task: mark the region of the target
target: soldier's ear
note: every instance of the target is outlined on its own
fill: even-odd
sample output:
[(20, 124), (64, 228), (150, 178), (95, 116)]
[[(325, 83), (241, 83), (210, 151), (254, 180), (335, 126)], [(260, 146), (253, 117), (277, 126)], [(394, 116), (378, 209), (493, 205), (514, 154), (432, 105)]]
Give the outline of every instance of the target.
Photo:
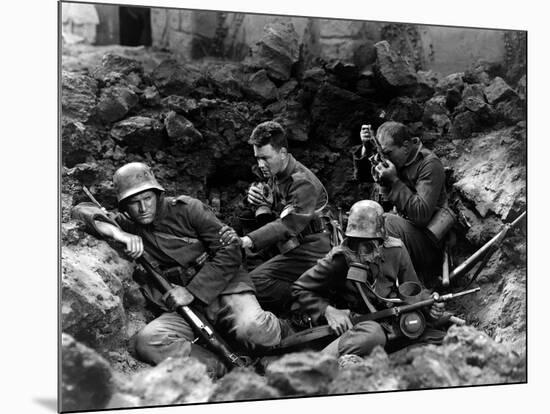
[(281, 155), (283, 159), (287, 159), (286, 158), (288, 155), (288, 151), (286, 147), (281, 147), (280, 152)]

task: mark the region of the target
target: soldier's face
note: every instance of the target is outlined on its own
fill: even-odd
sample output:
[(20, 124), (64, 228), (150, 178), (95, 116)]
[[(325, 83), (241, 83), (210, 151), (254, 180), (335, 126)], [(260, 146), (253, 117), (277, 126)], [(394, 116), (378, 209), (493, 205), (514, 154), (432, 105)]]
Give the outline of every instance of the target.
[(254, 151), (254, 155), (258, 163), (259, 168), (263, 175), (267, 177), (274, 175), (282, 171), (288, 154), (287, 149), (283, 147), (279, 150), (274, 149), (271, 144), (268, 144), (260, 147), (255, 145), (253, 147)]
[(130, 197), (126, 202), (126, 210), (132, 219), (136, 222), (143, 225), (151, 224), (155, 219), (157, 211), (157, 194), (151, 190), (147, 190)]
[(378, 137), (384, 156), (387, 157), (398, 168), (402, 167), (406, 163), (410, 153), (410, 146), (411, 142), (408, 140), (404, 141), (402, 146), (395, 145), (392, 137), (386, 134), (382, 134)]

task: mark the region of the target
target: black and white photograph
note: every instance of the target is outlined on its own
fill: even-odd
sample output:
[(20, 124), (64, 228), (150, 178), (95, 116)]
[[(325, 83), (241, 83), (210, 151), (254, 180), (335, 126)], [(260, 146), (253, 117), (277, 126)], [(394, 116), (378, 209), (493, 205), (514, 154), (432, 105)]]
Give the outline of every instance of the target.
[(497, 26), (387, 20), (320, 16), (312, 6), (309, 14), (269, 14), (233, 9), (231, 2), (219, 10), (148, 5), (60, 1), (58, 5), (58, 208), (59, 212), (58, 339), (58, 412), (73, 412), (209, 404), (213, 410), (239, 410), (245, 403), (329, 399), (361, 394), (361, 401), (422, 391), (421, 401), (444, 388), (448, 402), (468, 398), (464, 391), (497, 386), (524, 387), (527, 382), (527, 139), (527, 30)]

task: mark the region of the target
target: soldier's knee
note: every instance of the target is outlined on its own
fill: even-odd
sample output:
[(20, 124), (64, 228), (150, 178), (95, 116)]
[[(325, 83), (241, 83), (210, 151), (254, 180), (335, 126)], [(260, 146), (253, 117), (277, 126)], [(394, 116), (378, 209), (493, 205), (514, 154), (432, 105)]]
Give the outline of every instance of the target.
[(270, 312), (263, 311), (242, 315), (235, 322), (235, 334), (238, 339), (249, 344), (264, 346), (272, 346), (278, 344), (281, 338), (281, 328), (278, 320), (276, 316)]
[(382, 327), (378, 323), (371, 321), (366, 321), (358, 324), (341, 336), (338, 346), (338, 351), (340, 355), (346, 354), (367, 355), (378, 345), (385, 346), (386, 342), (386, 336)]

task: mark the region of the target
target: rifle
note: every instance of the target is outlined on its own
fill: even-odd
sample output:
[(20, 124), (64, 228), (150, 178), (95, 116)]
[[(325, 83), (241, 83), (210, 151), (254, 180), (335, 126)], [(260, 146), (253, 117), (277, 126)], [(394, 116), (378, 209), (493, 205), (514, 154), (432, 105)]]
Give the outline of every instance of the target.
[(489, 259), (500, 247), (509, 230), (515, 226), (526, 216), (526, 212), (524, 211), (511, 223), (505, 224), (502, 230), (461, 264), (449, 274), (449, 279), (451, 280), (456, 277), (462, 276), (468, 272), (479, 262), (481, 262), (476, 272), (467, 285), (468, 286), (475, 280)]
[[(360, 322), (369, 321), (377, 321), (390, 319), (397, 333), (390, 335), (389, 339), (394, 339), (400, 336), (404, 336), (411, 339), (415, 339), (421, 336), (427, 326), (423, 315), (418, 310), (421, 308), (429, 306), (436, 302), (444, 302), (456, 298), (477, 292), (481, 289), (477, 287), (472, 289), (440, 296), (437, 300), (434, 297), (413, 303), (393, 307), (379, 311), (367, 314), (353, 314), (349, 317), (354, 325)], [(328, 324), (301, 331), (282, 340), (280, 344), (270, 349), (270, 353), (276, 354), (294, 351), (299, 349), (305, 344), (323, 339), (336, 338), (337, 335)], [(465, 321), (447, 314), (446, 317), (452, 322), (462, 325)]]
[[(187, 306), (179, 306), (176, 310), (190, 325), (198, 336), (203, 340), (212, 351), (223, 358), (223, 361), (229, 369), (236, 367), (245, 367), (246, 365), (240, 357), (230, 350), (223, 340), (216, 334), (204, 317)], [(146, 252), (142, 256), (136, 259), (136, 262), (142, 266), (153, 280), (162, 294), (166, 293), (174, 287), (157, 271), (150, 261)], [(83, 190), (91, 201), (105, 213), (108, 212), (94, 197), (84, 185)], [(112, 220), (109, 222), (119, 228), (121, 228), (116, 221)]]

